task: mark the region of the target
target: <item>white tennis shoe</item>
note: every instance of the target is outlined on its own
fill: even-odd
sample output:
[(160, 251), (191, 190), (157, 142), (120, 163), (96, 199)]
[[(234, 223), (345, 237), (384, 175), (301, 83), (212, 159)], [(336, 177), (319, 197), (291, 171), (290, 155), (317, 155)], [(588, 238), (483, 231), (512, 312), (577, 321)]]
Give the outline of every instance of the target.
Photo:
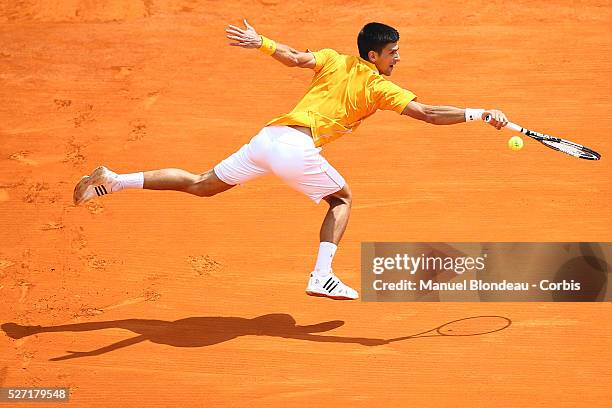
[(324, 277), (320, 277), (314, 272), (311, 273), (307, 288), (306, 289), (306, 294), (311, 296), (326, 297), (336, 300), (354, 300), (359, 298), (358, 292), (345, 284), (336, 276), (330, 270), (330, 274)]
[(121, 189), (121, 185), (118, 179), (117, 180), (118, 175), (102, 165), (93, 171), (90, 176), (83, 176), (74, 189), (73, 199), (75, 206), (86, 202), (96, 197), (112, 193)]

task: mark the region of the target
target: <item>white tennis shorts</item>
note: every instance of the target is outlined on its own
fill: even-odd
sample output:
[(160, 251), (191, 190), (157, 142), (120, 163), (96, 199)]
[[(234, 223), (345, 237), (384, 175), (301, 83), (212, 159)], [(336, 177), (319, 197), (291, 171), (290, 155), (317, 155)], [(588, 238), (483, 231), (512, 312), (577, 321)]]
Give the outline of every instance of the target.
[(245, 145), (233, 154), (214, 167), (214, 171), (219, 179), (230, 185), (243, 184), (252, 179), (268, 174), (275, 174), (291, 187), (303, 193), (318, 204), (325, 197), (342, 189), (345, 184), (344, 178), (320, 154), (321, 148), (316, 148), (311, 137), (291, 127), (285, 126), (269, 126), (264, 128)]

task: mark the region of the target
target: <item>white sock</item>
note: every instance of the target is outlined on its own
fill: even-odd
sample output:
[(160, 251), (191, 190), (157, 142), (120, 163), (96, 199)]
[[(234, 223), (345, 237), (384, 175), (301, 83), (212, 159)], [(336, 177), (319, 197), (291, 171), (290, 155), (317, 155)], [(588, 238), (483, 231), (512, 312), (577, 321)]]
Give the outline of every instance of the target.
[(142, 189), (144, 184), (144, 175), (143, 171), (138, 173), (124, 174), (119, 174), (117, 178), (120, 183), (120, 187), (116, 191), (123, 189)]
[(315, 269), (315, 274), (322, 277), (328, 275), (331, 271), (331, 266), (335, 253), (337, 249), (337, 245), (329, 242), (320, 242), (320, 245), (317, 259)]

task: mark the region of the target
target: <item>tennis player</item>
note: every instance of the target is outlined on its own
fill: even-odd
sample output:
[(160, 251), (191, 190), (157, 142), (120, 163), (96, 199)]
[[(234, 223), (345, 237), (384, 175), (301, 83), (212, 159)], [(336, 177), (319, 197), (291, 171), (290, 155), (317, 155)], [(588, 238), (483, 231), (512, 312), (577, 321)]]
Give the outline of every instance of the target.
[(268, 122), (262, 130), (236, 152), (219, 163), (212, 169), (200, 174), (193, 174), (184, 170), (172, 168), (118, 175), (105, 167), (99, 167), (79, 181), (74, 190), (74, 204), (81, 204), (93, 198), (131, 188), (180, 191), (203, 197), (210, 197), (260, 176), (273, 174), (317, 203), (324, 199), (330, 206), (321, 226), (318, 256), (306, 289), (308, 295), (343, 300), (358, 298), (358, 293), (339, 279), (332, 271), (332, 261), (348, 222), (352, 198), (349, 186), (341, 175), (321, 154), (322, 146), (356, 129), (363, 120), (379, 110), (390, 110), (431, 124), (448, 125), (471, 121), (482, 121), (487, 114), (491, 116), (490, 124), (500, 130), (508, 121), (502, 111), (428, 105), (416, 101), (416, 95), (387, 80), (400, 60), (398, 30), (380, 23), (367, 23), (359, 33), (357, 39), (359, 56), (343, 55), (332, 49), (301, 52), (258, 34), (245, 19), (244, 29), (230, 24), (225, 32), (232, 46), (259, 50), (287, 66), (311, 69), (314, 73), (309, 89), (292, 111)]

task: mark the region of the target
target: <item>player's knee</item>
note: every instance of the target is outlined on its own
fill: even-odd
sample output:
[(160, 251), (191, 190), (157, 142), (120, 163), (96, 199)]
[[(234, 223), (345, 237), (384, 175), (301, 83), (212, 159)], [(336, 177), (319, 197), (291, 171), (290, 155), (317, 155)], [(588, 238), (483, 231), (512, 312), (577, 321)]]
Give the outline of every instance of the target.
[(345, 194), (339, 198), (342, 202), (344, 204), (350, 207), (352, 204), (352, 194), (350, 190), (347, 185), (347, 189), (346, 194)]
[(326, 199), (330, 205), (346, 205), (351, 208), (352, 202), (352, 193), (347, 183), (340, 191), (327, 197)]
[(216, 175), (212, 169), (207, 172), (201, 174), (195, 177), (194, 181), (189, 189), (189, 192), (201, 197), (211, 197), (234, 187), (234, 185), (225, 183)]

